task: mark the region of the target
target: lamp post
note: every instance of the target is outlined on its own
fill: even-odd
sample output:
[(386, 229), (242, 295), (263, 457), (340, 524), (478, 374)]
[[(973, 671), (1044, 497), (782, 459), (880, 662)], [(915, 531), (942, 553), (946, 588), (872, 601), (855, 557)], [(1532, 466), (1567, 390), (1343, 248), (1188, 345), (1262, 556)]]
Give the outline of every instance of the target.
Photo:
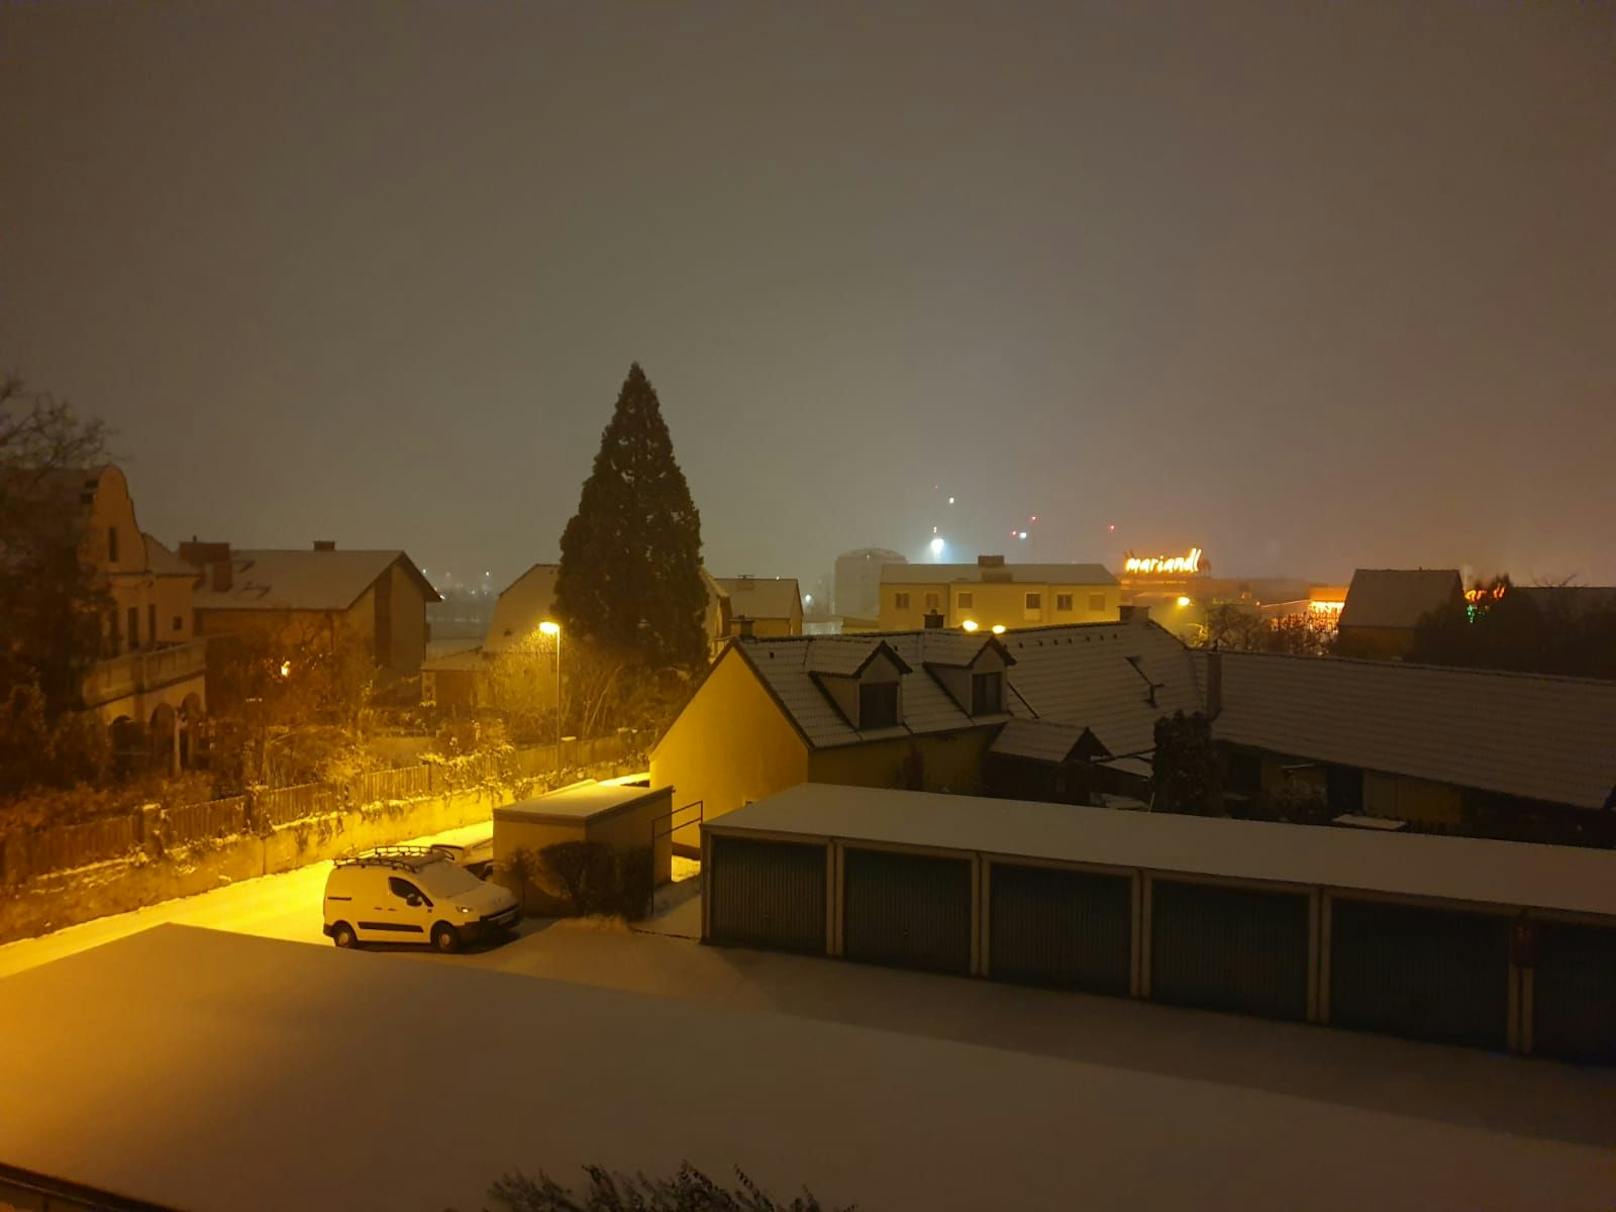
[(556, 682), (556, 769), (561, 767), (562, 723), (562, 686), (561, 663), (561, 626), (554, 621), (546, 620), (539, 623), (539, 631), (554, 641), (555, 647)]

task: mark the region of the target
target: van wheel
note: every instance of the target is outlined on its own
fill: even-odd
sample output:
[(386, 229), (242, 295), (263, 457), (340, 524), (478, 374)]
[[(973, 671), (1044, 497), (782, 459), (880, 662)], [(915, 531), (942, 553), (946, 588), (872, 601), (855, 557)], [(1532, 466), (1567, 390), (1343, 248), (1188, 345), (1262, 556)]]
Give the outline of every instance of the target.
[(433, 927), (431, 938), (434, 949), (442, 953), (453, 953), (459, 949), (459, 936), (455, 928), (447, 923), (440, 922)]
[(352, 927), (347, 922), (337, 922), (332, 929), (331, 936), (334, 943), (338, 948), (349, 949), (357, 948), (358, 942), (356, 935)]

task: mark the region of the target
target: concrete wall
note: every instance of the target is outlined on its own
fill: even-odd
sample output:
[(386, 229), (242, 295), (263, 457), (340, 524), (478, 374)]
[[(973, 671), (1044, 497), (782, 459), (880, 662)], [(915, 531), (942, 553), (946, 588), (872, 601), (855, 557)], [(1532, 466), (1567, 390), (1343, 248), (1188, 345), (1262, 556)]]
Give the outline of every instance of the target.
[[(675, 807), (702, 800), (704, 820), (713, 820), (749, 802), (808, 780), (808, 751), (806, 745), (737, 651), (731, 649), (722, 656), (698, 692), (654, 749), (650, 762), (652, 786), (673, 786)], [(699, 845), (697, 830), (689, 826), (676, 840), (682, 845)]]

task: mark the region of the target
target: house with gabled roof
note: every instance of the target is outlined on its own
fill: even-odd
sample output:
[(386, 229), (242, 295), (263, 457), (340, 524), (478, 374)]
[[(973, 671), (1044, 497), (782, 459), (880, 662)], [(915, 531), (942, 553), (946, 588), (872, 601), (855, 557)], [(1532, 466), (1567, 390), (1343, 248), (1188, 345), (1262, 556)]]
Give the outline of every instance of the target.
[[(1155, 720), (1176, 710), (1197, 710), (1202, 702), (1194, 665), (1180, 641), (1147, 621), (1031, 629), (999, 636), (940, 629), (835, 637), (738, 638), (727, 645), (694, 695), (651, 753), (652, 779), (658, 785), (673, 784), (681, 804), (701, 800), (706, 820), (800, 782), (812, 781), (976, 794), (990, 788), (990, 778), (1032, 780), (1026, 769), (1149, 756)], [(1031, 747), (1023, 742), (1043, 724), (1060, 725), (1072, 743)], [(1000, 737), (1008, 738), (990, 763), (988, 759)], [(1074, 780), (1071, 794), (1090, 790)]]
[(1412, 649), (1416, 628), (1424, 617), (1446, 609), (1461, 610), (1464, 605), (1463, 582), (1455, 569), (1356, 569), (1347, 591), (1338, 626), (1338, 652), (1344, 656), (1368, 658), (1402, 658)]
[(379, 670), (394, 679), (418, 675), (427, 643), (426, 603), (442, 599), (404, 550), (339, 550), (331, 541), (316, 541), (310, 549), (232, 549), (229, 544), (192, 541), (180, 543), (179, 556), (199, 571), (191, 602), (198, 636), (212, 637), (258, 630), (296, 634), (302, 640), (334, 645), (345, 639), (365, 644)]

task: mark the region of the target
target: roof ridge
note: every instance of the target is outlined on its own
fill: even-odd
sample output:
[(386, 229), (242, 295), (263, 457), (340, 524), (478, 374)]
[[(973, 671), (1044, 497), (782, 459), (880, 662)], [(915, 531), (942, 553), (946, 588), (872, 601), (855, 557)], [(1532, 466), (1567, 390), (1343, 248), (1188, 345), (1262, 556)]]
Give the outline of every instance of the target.
[(1431, 663), (1344, 656), (1320, 656), (1292, 653), (1239, 650), (1193, 649), (1198, 652), (1213, 652), (1245, 658), (1261, 658), (1340, 665), (1347, 664), (1367, 667), (1424, 670), (1446, 673), (1472, 675), (1487, 675), (1533, 681), (1567, 683), (1577, 685), (1596, 684), (1616, 687), (1616, 679), (1480, 667), (1443, 665)]

